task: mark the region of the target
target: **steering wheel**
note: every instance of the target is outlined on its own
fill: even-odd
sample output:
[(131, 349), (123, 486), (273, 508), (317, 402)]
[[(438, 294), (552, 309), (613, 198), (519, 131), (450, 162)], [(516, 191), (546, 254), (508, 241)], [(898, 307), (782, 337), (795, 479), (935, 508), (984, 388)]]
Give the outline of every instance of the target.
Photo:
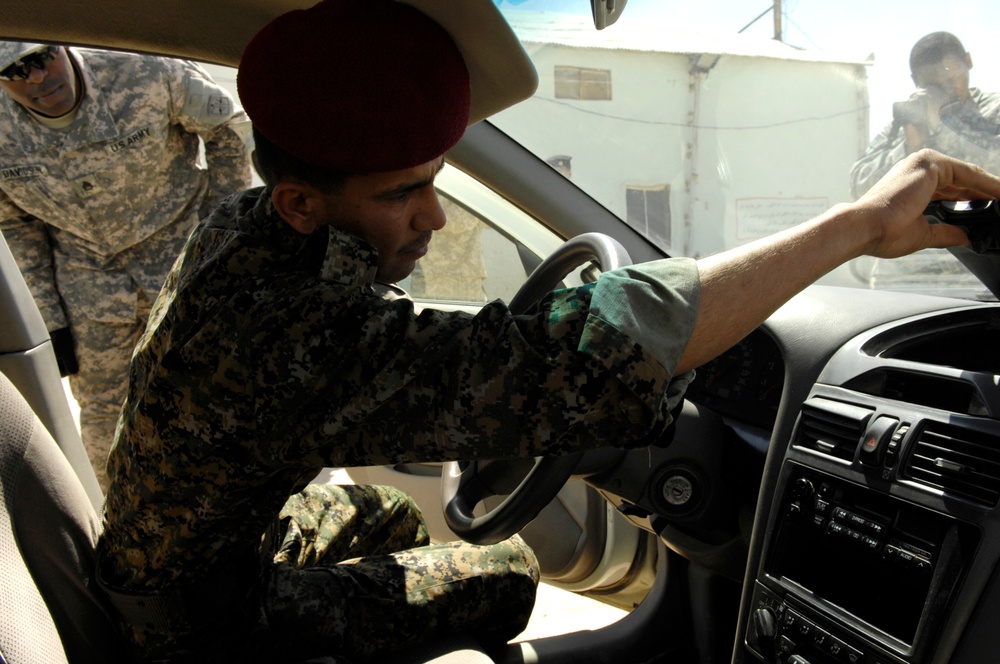
[[(522, 529), (553, 499), (571, 475), (582, 453), (572, 455), (526, 459), (450, 462), (445, 464), (442, 475), (442, 495), (445, 520), (452, 531), (464, 540), (476, 544), (492, 544), (508, 538)], [(631, 264), (631, 259), (623, 246), (611, 237), (598, 233), (587, 233), (572, 238), (559, 247), (534, 270), (509, 303), (509, 309), (516, 314), (524, 313), (551, 291), (574, 269), (593, 260), (605, 271)], [(506, 495), (501, 503), (480, 517), (473, 514), (474, 507), (485, 498)]]

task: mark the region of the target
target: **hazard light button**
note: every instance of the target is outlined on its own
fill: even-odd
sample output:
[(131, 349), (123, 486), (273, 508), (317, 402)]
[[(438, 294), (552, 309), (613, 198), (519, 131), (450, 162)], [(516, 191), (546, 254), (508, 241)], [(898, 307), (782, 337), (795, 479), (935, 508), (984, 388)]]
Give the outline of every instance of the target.
[(872, 421), (866, 430), (860, 446), (859, 461), (863, 464), (873, 466), (881, 466), (887, 449), (899, 422), (896, 418), (881, 416)]

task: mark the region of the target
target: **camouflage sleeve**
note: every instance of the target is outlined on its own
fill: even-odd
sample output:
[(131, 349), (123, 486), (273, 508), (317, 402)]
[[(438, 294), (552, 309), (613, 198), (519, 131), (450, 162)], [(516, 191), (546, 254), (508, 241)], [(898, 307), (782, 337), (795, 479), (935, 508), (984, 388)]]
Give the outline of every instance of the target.
[(56, 285), (50, 240), (46, 225), (36, 218), (22, 211), (4, 194), (0, 192), (0, 229), (17, 263), (49, 331), (67, 327), (68, 323)]
[(206, 158), (208, 164), (210, 193), (202, 208), (202, 218), (208, 215), (225, 197), (251, 187), (251, 175), (248, 144), (240, 133), (244, 130), (249, 131), (249, 121), (241, 110), (231, 121), (220, 127), (205, 138)]
[(895, 136), (890, 138), (891, 125), (874, 138), (865, 153), (852, 167), (850, 174), (850, 180), (852, 196), (856, 199), (862, 196), (890, 170), (894, 164), (906, 157), (906, 151), (904, 134), (902, 130), (897, 131)]
[(250, 151), (249, 147), (252, 141), (251, 124), (247, 116), (228, 90), (214, 81), (209, 73), (197, 63), (182, 60), (178, 86), (179, 94), (175, 94), (175, 121), (189, 131), (199, 134), (204, 141), (206, 161), (208, 166), (210, 191), (203, 204), (201, 217), (205, 216), (225, 197), (249, 187), (251, 183)]
[[(513, 316), (502, 302), (489, 303), (476, 315), (426, 309), (415, 315), (408, 300), (395, 300), (372, 310), (368, 300), (339, 323), (355, 330), (352, 319), (363, 323), (359, 334), (343, 338), (353, 350), (345, 354), (340, 344), (332, 344), (329, 324), (294, 328), (290, 318), (257, 315), (245, 348), (258, 357), (247, 383), (254, 385), (253, 410), (261, 439), (283, 438), (295, 444), (281, 453), (335, 465), (370, 465), (399, 462), (554, 455), (603, 446), (634, 447), (654, 442), (671, 422), (670, 408), (683, 384), (674, 381), (674, 364), (688, 342), (695, 317), (688, 310), (697, 300), (697, 270), (692, 260), (678, 270), (688, 272), (682, 288), (664, 288), (654, 273), (638, 279), (641, 267), (616, 280), (554, 292), (532, 316)], [(284, 310), (322, 319), (329, 303), (303, 292)], [(654, 326), (643, 335), (650, 341), (649, 349), (629, 336), (636, 319)], [(658, 309), (658, 319), (620, 315), (630, 303), (646, 310)], [(592, 305), (603, 300), (602, 310)]]
[[(637, 342), (656, 358), (660, 364), (672, 370), (677, 364), (686, 345), (677, 343), (679, 339), (688, 339), (693, 328), (700, 298), (700, 284), (696, 260), (687, 258), (676, 258), (620, 268), (602, 275), (591, 302), (590, 315), (610, 321), (629, 338)], [(667, 310), (671, 315), (665, 316), (664, 303), (674, 304)], [(637, 292), (643, 293), (641, 297), (635, 296)]]

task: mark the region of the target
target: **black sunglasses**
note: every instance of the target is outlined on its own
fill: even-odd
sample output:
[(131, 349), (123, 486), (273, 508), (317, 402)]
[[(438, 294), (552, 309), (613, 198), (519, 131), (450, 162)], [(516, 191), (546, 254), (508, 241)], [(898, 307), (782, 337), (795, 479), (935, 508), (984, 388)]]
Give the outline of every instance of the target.
[(0, 72), (0, 80), (7, 81), (22, 81), (27, 79), (30, 75), (32, 69), (45, 69), (49, 63), (55, 59), (60, 50), (59, 46), (50, 45), (44, 49), (27, 54), (16, 60)]

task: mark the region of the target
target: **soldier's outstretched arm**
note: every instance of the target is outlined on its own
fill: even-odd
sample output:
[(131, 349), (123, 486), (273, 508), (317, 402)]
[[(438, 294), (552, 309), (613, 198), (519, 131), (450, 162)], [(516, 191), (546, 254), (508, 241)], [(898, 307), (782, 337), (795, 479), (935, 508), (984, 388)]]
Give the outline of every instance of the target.
[(694, 330), (675, 373), (692, 369), (711, 359), (739, 341), (791, 297), (838, 265), (864, 254), (885, 258), (902, 256), (921, 249), (968, 245), (966, 233), (955, 226), (930, 224), (921, 214), (931, 200), (987, 200), (1000, 198), (1000, 179), (975, 166), (924, 149), (905, 158), (856, 202), (838, 205), (819, 217), (761, 240), (698, 261), (701, 289), (699, 307)]

